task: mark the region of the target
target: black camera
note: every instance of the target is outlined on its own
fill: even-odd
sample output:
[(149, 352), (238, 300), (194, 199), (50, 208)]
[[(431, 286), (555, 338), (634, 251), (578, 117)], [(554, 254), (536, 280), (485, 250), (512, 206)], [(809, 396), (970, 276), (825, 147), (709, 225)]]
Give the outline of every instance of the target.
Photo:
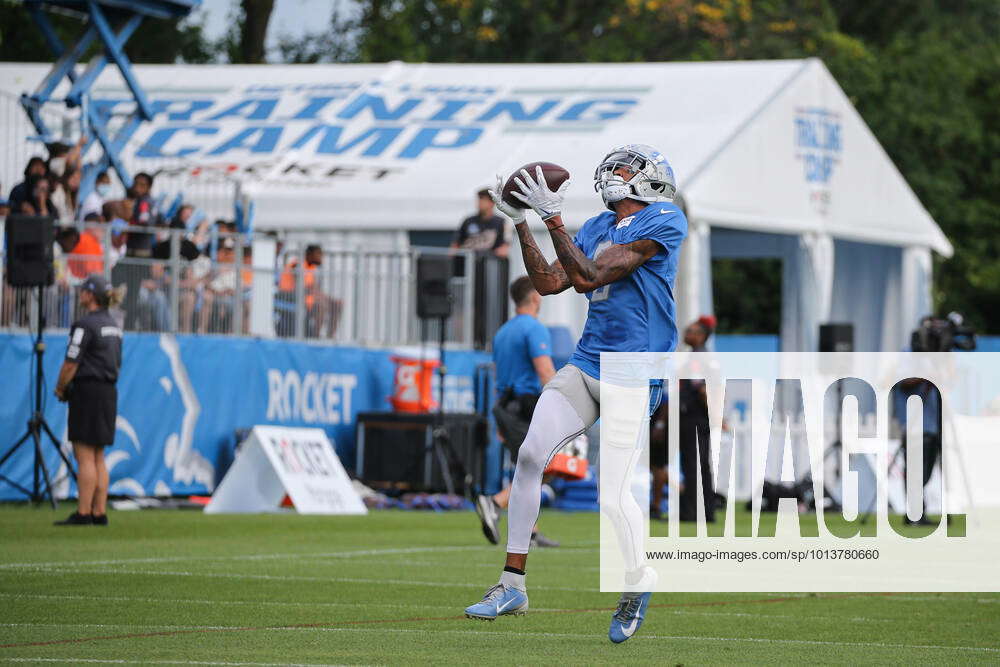
[(946, 352), (954, 350), (970, 351), (976, 349), (975, 331), (970, 327), (963, 324), (963, 316), (955, 311), (942, 318), (928, 316), (923, 318), (920, 325), (911, 335), (911, 350), (915, 352)]

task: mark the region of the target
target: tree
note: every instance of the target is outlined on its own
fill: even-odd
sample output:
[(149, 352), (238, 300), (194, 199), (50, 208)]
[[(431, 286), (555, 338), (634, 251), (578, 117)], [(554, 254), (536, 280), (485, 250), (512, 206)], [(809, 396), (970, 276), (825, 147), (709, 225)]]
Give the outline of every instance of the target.
[(318, 63), (355, 62), (358, 58), (356, 46), (361, 20), (344, 13), (339, 5), (335, 5), (330, 16), (327, 30), (307, 33), (303, 35), (279, 35), (277, 41), (277, 49), (280, 62), (297, 64)]
[(625, 0), (617, 2), (541, 0), (360, 1), (359, 20), (350, 36), (357, 61), (497, 62), (656, 61), (821, 57), (956, 249), (953, 259), (937, 259), (935, 304), (939, 311), (958, 309), (981, 331), (1000, 331), (1000, 263), (996, 262), (1000, 232), (1000, 45), (1000, 4), (993, 0), (915, 0), (905, 3), (875, 3), (865, 0)]
[(242, 14), (242, 20), (240, 26), (240, 53), (241, 59), (233, 62), (238, 62), (254, 64), (265, 62), (265, 39), (270, 18), (275, 0), (241, 0)]
[[(182, 19), (172, 20), (146, 18), (126, 44), (125, 51), (131, 61), (137, 63), (171, 63), (175, 62), (198, 63), (210, 62), (216, 58), (216, 47), (204, 37), (201, 17), (193, 16)], [(45, 62), (53, 59), (52, 53), (22, 3), (0, 1), (0, 61), (13, 62)], [(83, 32), (83, 22), (73, 17), (50, 13), (48, 17), (64, 45), (68, 46), (76, 41)], [(84, 62), (98, 51), (100, 42), (96, 42), (83, 57)]]

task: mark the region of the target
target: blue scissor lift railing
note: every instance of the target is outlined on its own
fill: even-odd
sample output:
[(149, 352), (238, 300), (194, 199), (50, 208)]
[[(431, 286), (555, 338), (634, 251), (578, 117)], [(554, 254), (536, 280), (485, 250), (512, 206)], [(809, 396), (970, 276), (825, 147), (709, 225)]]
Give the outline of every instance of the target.
[[(201, 4), (201, 0), (24, 0), (24, 5), (41, 32), (56, 60), (52, 68), (33, 93), (21, 95), (21, 102), (41, 141), (51, 143), (52, 135), (41, 114), (43, 104), (62, 101), (68, 108), (80, 107), (82, 131), (88, 138), (81, 154), (85, 154), (96, 140), (103, 150), (100, 158), (84, 167), (80, 189), (81, 200), (92, 190), (99, 172), (113, 168), (126, 188), (131, 187), (132, 180), (119, 155), (142, 122), (151, 120), (155, 112), (132, 69), (132, 65), (124, 51), (124, 46), (144, 18), (182, 18)], [(109, 126), (112, 117), (108, 109), (88, 102), (90, 89), (108, 63), (113, 63), (118, 69), (135, 102), (135, 109), (112, 135)], [(84, 29), (77, 41), (68, 48), (64, 45), (50, 22), (45, 10), (55, 10), (78, 15), (84, 22)], [(103, 46), (102, 51), (93, 57), (82, 73), (77, 71), (76, 66), (96, 38)], [(61, 100), (52, 97), (64, 77), (70, 80), (70, 89)]]

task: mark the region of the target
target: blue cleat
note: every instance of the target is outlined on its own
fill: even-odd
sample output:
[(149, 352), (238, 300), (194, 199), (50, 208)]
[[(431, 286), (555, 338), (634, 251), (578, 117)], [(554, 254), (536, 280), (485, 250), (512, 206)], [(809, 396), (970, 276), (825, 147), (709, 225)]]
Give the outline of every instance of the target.
[(491, 621), (502, 615), (522, 615), (528, 610), (528, 598), (525, 592), (499, 583), (488, 590), (482, 601), (470, 606), (465, 609), (465, 617)]
[(650, 591), (643, 593), (623, 593), (619, 601), (617, 609), (612, 618), (609, 630), (609, 639), (615, 643), (622, 643), (634, 635), (642, 625), (651, 595)]

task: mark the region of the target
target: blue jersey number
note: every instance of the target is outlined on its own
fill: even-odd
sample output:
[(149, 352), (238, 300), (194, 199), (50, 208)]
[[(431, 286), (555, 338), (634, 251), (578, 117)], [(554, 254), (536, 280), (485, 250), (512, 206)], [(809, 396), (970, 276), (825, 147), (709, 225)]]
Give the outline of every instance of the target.
[[(591, 302), (597, 302), (606, 300), (610, 297), (611, 285), (610, 283), (592, 291), (591, 296)], [(612, 241), (606, 240), (597, 246), (594, 255), (595, 261), (603, 251), (613, 245)]]

